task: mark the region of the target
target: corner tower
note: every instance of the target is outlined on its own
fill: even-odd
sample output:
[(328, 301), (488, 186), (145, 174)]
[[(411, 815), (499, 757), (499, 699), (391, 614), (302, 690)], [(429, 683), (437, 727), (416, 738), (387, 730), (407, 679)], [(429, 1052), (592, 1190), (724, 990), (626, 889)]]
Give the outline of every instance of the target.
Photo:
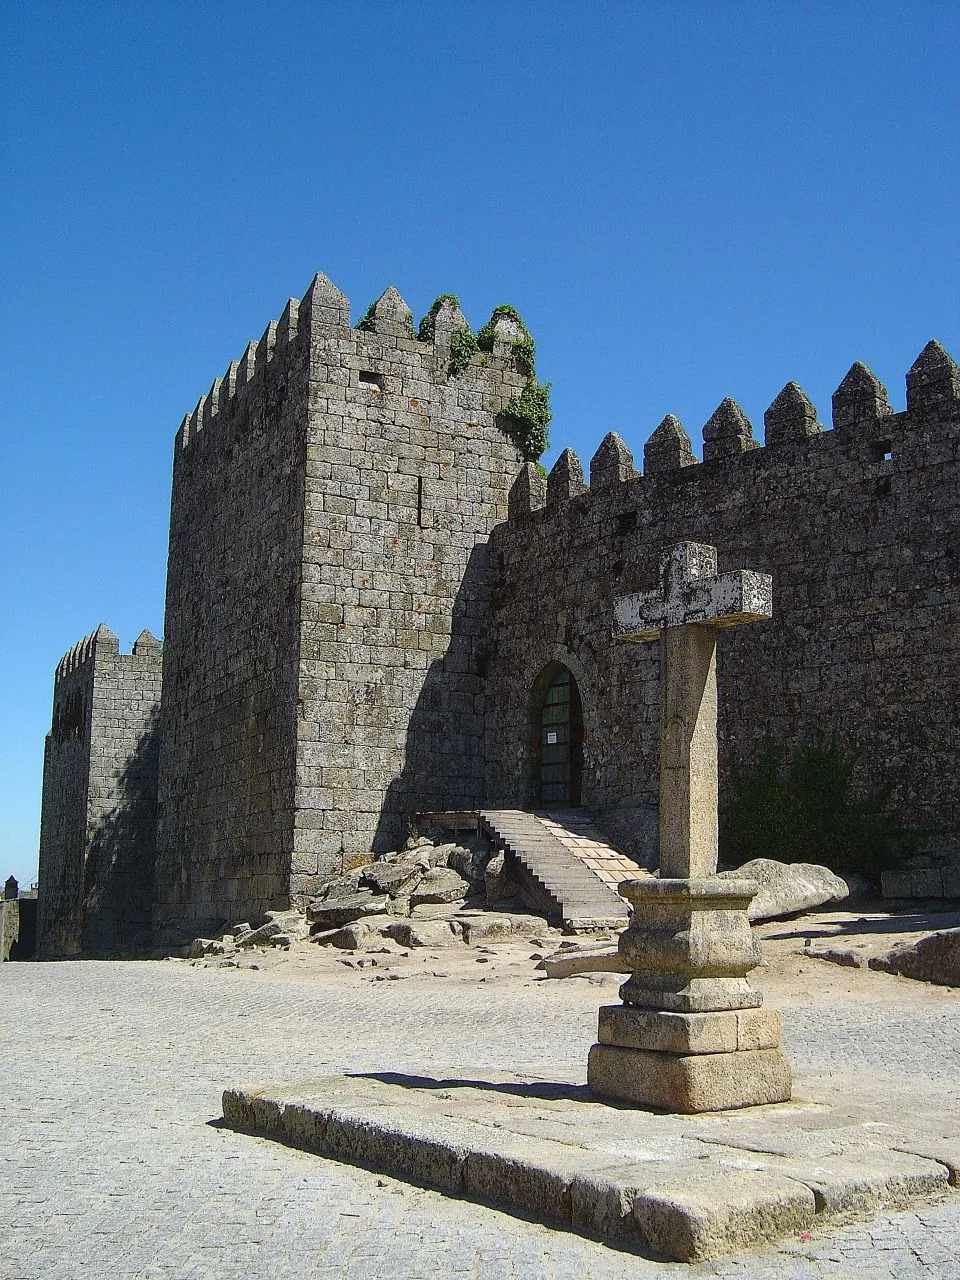
[(516, 426), (538, 387), (532, 375), (532, 344), (521, 322), (500, 307), (476, 341), (453, 298), (438, 299), (415, 338), (410, 309), (390, 287), (354, 329), (346, 297), (320, 274), (299, 303), (294, 299), (184, 421), (176, 439), (165, 635), (161, 813), (155, 918), (241, 919), (309, 893), (353, 852), (396, 844), (413, 809), (478, 804), (483, 783), (483, 632), (487, 586), (487, 534), (506, 514), (508, 489), (529, 449)]
[(142, 631), (130, 654), (121, 654), (117, 636), (103, 623), (68, 652), (58, 665), (55, 676), (52, 726), (45, 743), (41, 821), (37, 953), (41, 957), (108, 954), (127, 951), (138, 933), (149, 928), (155, 852), (159, 713), (161, 690), (161, 646), (148, 630)]

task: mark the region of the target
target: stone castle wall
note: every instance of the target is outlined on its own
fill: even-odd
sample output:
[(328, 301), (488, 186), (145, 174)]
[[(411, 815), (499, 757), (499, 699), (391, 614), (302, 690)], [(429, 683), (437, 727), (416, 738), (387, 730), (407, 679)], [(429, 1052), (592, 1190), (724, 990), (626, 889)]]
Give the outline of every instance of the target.
[(453, 303), (440, 310), (431, 342), (413, 339), (408, 309), (394, 289), (387, 290), (358, 329), (351, 328), (348, 302), (325, 277), (318, 275), (302, 301), (295, 301), (186, 419), (177, 438), (166, 615), (162, 816), (156, 884), (158, 922), (179, 917), (238, 919), (283, 905), (341, 870), (345, 854), (398, 842), (409, 812), (443, 796), (458, 804), (478, 800), (482, 787), (483, 716), (480, 642), (485, 610), (485, 552), (477, 546), (506, 514), (507, 494), (521, 457), (496, 417), (526, 383), (513, 364), (510, 333), (454, 376), (450, 372), (450, 335), (465, 321)]
[(239, 362), (234, 362), (182, 424), (175, 443), (164, 641), (163, 745), (160, 774), (160, 821), (155, 890), (155, 921), (246, 918), (285, 903), (293, 838), (299, 615), (307, 402), (307, 358), (298, 334), (298, 309), (295, 299)]
[(41, 832), (37, 950), (40, 956), (113, 953), (128, 948), (135, 934), (149, 926), (156, 827), (158, 732), (161, 677), (161, 648), (148, 631), (140, 635), (131, 654), (120, 654), (117, 637), (104, 624), (67, 654), (56, 669), (52, 726), (45, 745)]
[(880, 789), (904, 824), (933, 834), (960, 833), (960, 730), (956, 714), (960, 682), (960, 374), (944, 350), (932, 342), (907, 376), (907, 412), (892, 414), (883, 388), (863, 365), (855, 365), (834, 397), (834, 430), (824, 432), (800, 387), (789, 383), (765, 416), (767, 446), (760, 448), (736, 402), (725, 400), (704, 429), (704, 461), (697, 463), (681, 424), (668, 417), (646, 445), (642, 477), (619, 437), (608, 436), (592, 461), (588, 489), (574, 454), (563, 453), (546, 482), (528, 467), (511, 494), (511, 517), (491, 538), (495, 575), (491, 630), (487, 799), (494, 806), (533, 803), (538, 675), (551, 660), (567, 663), (580, 683), (585, 727), (583, 803), (607, 812), (612, 830), (634, 835), (637, 852), (651, 854), (658, 775), (659, 647), (612, 641), (614, 597), (654, 586), (660, 549), (686, 539), (717, 545), (721, 570), (745, 567), (773, 573), (774, 619), (721, 636), (718, 648), (722, 779), (735, 764), (750, 764), (767, 735), (789, 751), (800, 739), (832, 735), (858, 759), (856, 780), (862, 791)]

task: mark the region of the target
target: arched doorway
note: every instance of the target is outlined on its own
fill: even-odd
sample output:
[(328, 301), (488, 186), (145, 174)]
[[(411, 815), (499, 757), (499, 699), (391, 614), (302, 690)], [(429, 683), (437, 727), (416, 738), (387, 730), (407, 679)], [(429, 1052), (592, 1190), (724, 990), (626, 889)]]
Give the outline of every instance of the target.
[(541, 807), (579, 807), (581, 803), (583, 760), (583, 720), (581, 699), (575, 678), (567, 666), (555, 662), (541, 676), (539, 684), (546, 678), (547, 682), (538, 711), (538, 732), (537, 771), (535, 779), (536, 802)]

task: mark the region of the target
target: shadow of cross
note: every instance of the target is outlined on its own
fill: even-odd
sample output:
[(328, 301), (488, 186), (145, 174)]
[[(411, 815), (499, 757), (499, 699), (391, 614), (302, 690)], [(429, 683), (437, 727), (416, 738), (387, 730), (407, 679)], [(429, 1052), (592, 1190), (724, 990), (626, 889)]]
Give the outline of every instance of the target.
[(717, 690), (715, 655), (717, 630), (772, 617), (772, 580), (769, 575), (749, 570), (738, 570), (717, 574), (717, 548), (685, 541), (662, 553), (659, 587), (652, 591), (620, 597), (615, 601), (615, 639), (641, 642), (661, 640), (660, 749), (660, 877), (682, 879), (714, 876), (717, 866), (718, 793)]

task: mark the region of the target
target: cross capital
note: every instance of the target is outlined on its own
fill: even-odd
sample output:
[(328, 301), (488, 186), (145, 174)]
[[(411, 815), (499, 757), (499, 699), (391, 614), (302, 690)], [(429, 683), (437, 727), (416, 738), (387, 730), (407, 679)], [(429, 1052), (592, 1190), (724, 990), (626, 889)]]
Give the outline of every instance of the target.
[(656, 640), (665, 629), (693, 624), (717, 628), (734, 626), (772, 617), (772, 579), (770, 575), (750, 570), (738, 570), (717, 574), (717, 548), (706, 544), (684, 542), (666, 550), (661, 556), (659, 586), (652, 591), (619, 597), (615, 602), (615, 638), (639, 642)]

